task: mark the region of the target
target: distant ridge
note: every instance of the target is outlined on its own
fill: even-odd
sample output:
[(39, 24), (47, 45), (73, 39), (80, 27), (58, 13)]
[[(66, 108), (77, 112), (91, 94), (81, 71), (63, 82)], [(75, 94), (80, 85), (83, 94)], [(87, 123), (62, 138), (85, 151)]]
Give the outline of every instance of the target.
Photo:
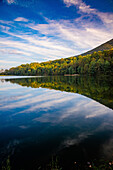
[(97, 47), (82, 54), (80, 55), (84, 56), (82, 55), (93, 54), (91, 53), (101, 51), (108, 50), (109, 50), (113, 48), (113, 39), (110, 40), (105, 43), (104, 43)]

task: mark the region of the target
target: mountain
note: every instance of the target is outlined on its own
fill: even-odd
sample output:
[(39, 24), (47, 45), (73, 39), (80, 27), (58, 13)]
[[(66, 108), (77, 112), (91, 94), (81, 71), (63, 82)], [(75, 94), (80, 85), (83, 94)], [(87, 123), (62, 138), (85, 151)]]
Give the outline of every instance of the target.
[(108, 50), (109, 50), (113, 48), (113, 39), (110, 40), (105, 43), (104, 43), (97, 47), (82, 54), (80, 55), (84, 56), (82, 55), (93, 54), (91, 53), (101, 51)]
[(23, 64), (17, 67), (10, 68), (10, 69), (5, 71), (3, 74), (10, 75), (28, 75), (26, 76), (34, 75), (32, 76), (39, 75), (68, 75), (73, 74), (71, 75), (78, 74), (89, 74), (94, 75), (98, 74), (99, 75), (101, 74), (110, 75), (108, 74), (113, 75), (113, 39), (99, 46), (98, 47), (83, 54), (78, 56), (75, 56), (67, 58), (58, 59), (56, 60), (39, 63), (37, 63)]

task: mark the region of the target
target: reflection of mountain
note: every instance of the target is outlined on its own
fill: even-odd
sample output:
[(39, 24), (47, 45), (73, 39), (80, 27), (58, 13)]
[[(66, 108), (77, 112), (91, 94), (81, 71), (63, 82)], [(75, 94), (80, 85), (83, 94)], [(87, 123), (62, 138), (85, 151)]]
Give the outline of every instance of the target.
[(113, 80), (107, 77), (102, 78), (96, 77), (97, 78), (91, 77), (83, 77), (79, 76), (75, 77), (67, 77), (59, 76), (57, 77), (45, 77), (29, 78), (15, 79), (5, 80), (10, 82), (20, 84), (18, 85), (25, 86), (35, 88), (40, 88), (38, 87), (53, 89), (63, 91), (78, 93), (93, 99), (99, 102), (104, 105), (108, 106), (108, 107), (113, 109)]

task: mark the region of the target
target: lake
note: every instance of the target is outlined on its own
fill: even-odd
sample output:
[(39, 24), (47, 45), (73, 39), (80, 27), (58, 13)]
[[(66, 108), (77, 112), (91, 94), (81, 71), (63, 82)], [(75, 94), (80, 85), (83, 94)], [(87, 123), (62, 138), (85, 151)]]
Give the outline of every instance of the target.
[(101, 160), (109, 161), (113, 159), (113, 79), (109, 77), (87, 77), (83, 76), (69, 77), (64, 76), (48, 77), (1, 76), (0, 79), (0, 166), (4, 165), (9, 155), (9, 157), (12, 170), (21, 170), (50, 169), (52, 162), (63, 169), (71, 170), (77, 167), (87, 168), (91, 163), (97, 163)]

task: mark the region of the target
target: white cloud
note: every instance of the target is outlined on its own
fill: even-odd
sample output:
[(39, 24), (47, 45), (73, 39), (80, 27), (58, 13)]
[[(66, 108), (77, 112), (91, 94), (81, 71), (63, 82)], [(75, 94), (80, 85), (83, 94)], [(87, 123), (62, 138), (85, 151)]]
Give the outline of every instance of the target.
[(90, 7), (90, 5), (86, 5), (82, 0), (63, 0), (67, 7), (73, 6), (71, 5), (77, 6), (77, 7), (79, 10), (81, 12), (90, 14), (91, 13), (95, 13), (98, 11), (95, 9)]
[(14, 21), (24, 22), (28, 22), (28, 19), (21, 17), (16, 17), (18, 18), (14, 19)]
[(81, 2), (81, 0), (63, 0), (64, 2), (67, 6), (68, 7), (70, 7), (72, 5), (79, 5)]
[(15, 3), (15, 0), (6, 0), (8, 4), (11, 4)]
[(4, 30), (7, 31), (11, 28), (3, 25), (0, 25), (0, 27), (4, 32)]
[[(49, 19), (47, 24), (36, 24), (38, 25), (33, 24), (25, 25), (31, 28), (40, 32), (40, 34), (46, 34), (44, 35), (49, 36), (51, 35), (55, 37), (61, 41), (63, 43), (64, 40), (67, 44), (72, 44), (68, 46), (72, 49), (75, 50), (73, 54), (74, 55), (79, 54), (97, 46), (106, 41), (110, 39), (111, 39), (111, 33), (113, 36), (113, 30), (111, 26), (109, 29), (103, 26), (103, 25), (99, 27), (93, 23), (89, 21), (83, 23), (83, 18), (78, 19), (80, 20), (75, 20), (75, 22), (72, 21), (72, 22), (68, 20), (69, 21), (62, 20), (60, 21), (50, 20)], [(79, 23), (79, 27), (77, 26)], [(84, 42), (84, 38), (85, 36), (85, 40)], [(77, 51), (78, 49), (78, 53)]]
[(97, 10), (90, 7), (90, 5), (86, 5), (82, 0), (64, 0), (64, 2), (68, 8), (69, 7), (72, 5), (78, 6), (76, 7), (78, 8), (80, 12), (89, 13), (87, 14), (92, 13), (94, 12), (94, 14)]
[(0, 49), (0, 52), (4, 54), (11, 54), (16, 55), (14, 54), (19, 55), (25, 55), (29, 56), (30, 54), (26, 52), (13, 49), (9, 49), (4, 48)]
[(12, 21), (0, 20), (1, 25), (2, 24), (6, 24), (9, 25), (13, 23)]
[(109, 13), (97, 12), (98, 18), (99, 16), (101, 20), (102, 20), (104, 24), (108, 26), (113, 28), (113, 13)]
[(32, 45), (28, 43), (24, 43), (17, 41), (7, 40), (3, 40), (5, 41), (0, 40), (0, 44), (5, 45), (3, 46), (8, 47), (13, 48), (13, 47), (18, 49), (20, 50), (24, 50), (22, 51), (27, 52), (31, 54), (31, 55), (34, 54), (35, 54), (35, 55), (38, 62), (38, 55), (43, 55), (43, 58), (48, 60), (51, 59), (57, 59), (59, 55), (60, 56), (64, 56), (64, 57), (66, 56), (66, 52), (64, 53), (60, 51), (46, 48), (38, 46)]
[(67, 6), (67, 7), (71, 7), (69, 6), (74, 5), (78, 7), (79, 12), (86, 13), (87, 14), (91, 14), (89, 15), (93, 14), (99, 17), (104, 24), (111, 24), (112, 22), (112, 29), (113, 27), (113, 13), (107, 13), (101, 12), (94, 8), (90, 8), (92, 7), (90, 5), (86, 5), (82, 0), (63, 0), (64, 2)]
[[(21, 64), (21, 62), (15, 61), (8, 61), (7, 59), (7, 63), (17, 64)], [(0, 60), (0, 63), (6, 63), (6, 60)]]
[[(72, 49), (67, 46), (66, 44), (62, 45), (63, 44), (59, 41), (57, 41), (53, 39), (45, 37), (32, 36), (28, 35), (20, 34), (20, 35), (6, 31), (3, 31), (6, 33), (12, 36), (13, 36), (23, 39), (21, 40), (26, 40), (31, 46), (31, 44), (36, 46), (37, 47), (44, 48), (50, 50), (56, 50), (58, 50), (54, 52), (60, 52), (60, 54), (63, 53), (65, 54), (65, 51), (68, 55), (68, 53), (70, 54), (72, 52)], [(51, 54), (53, 53), (53, 55), (56, 55), (52, 52), (52, 53), (49, 53)], [(76, 51), (74, 50), (73, 50), (74, 53)]]

